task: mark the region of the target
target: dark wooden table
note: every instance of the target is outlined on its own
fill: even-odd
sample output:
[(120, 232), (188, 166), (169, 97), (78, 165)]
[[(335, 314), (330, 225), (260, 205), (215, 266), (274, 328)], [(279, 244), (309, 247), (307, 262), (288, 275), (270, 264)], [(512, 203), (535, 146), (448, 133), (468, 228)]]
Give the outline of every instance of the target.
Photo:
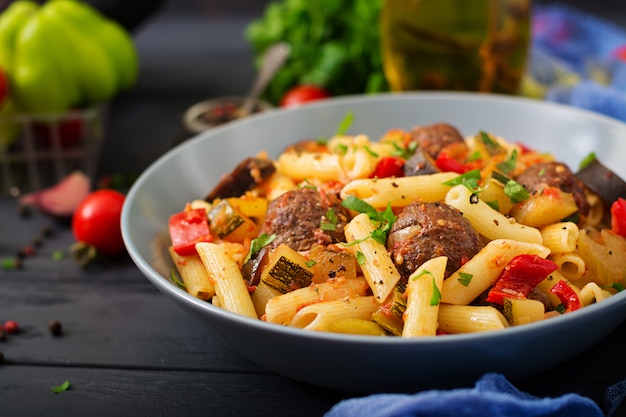
[[(21, 248), (32, 243), (44, 227), (51, 227), (53, 232), (18, 271), (0, 270), (0, 322), (12, 319), (20, 324), (21, 332), (0, 342), (5, 361), (0, 367), (0, 417), (60, 416), (64, 417), (147, 416), (320, 416), (337, 402), (356, 394), (332, 391), (295, 382), (263, 369), (244, 358), (211, 329), (203, 326), (156, 290), (125, 255), (106, 266), (83, 270), (71, 260), (67, 250), (73, 241), (69, 226), (36, 212), (29, 219), (18, 216), (14, 200), (0, 196), (0, 259), (10, 258)], [(217, 96), (243, 93), (250, 85), (253, 73), (249, 52), (240, 36), (247, 19), (217, 20), (208, 22), (158, 18), (137, 36), (143, 63), (142, 73), (137, 87), (112, 102), (108, 138), (101, 157), (101, 173), (137, 173), (170, 147), (179, 131), (182, 111), (196, 101)], [(626, 378), (626, 323), (597, 346), (565, 364), (535, 377), (514, 382), (518, 388), (538, 396), (557, 396), (572, 392), (588, 396), (604, 407), (604, 393), (608, 386)], [(53, 336), (47, 328), (50, 320), (60, 320), (64, 329), (63, 336)], [(72, 387), (67, 391), (55, 394), (50, 390), (68, 380)], [(180, 34), (199, 41), (190, 44)]]
[[(356, 395), (318, 388), (290, 380), (263, 369), (244, 358), (211, 329), (202, 325), (159, 292), (143, 276), (126, 255), (107, 265), (97, 265), (84, 271), (69, 257), (68, 250), (73, 241), (69, 226), (35, 212), (28, 219), (18, 215), (14, 201), (7, 197), (0, 199), (0, 260), (11, 256), (21, 248), (32, 243), (45, 227), (50, 227), (54, 234), (43, 239), (35, 254), (26, 258), (21, 270), (0, 270), (0, 322), (12, 319), (20, 324), (22, 331), (0, 342), (0, 351), (4, 353), (5, 363), (0, 366), (0, 417), (61, 416), (65, 417), (144, 416), (230, 416), (253, 415), (291, 416), (320, 416), (339, 400)], [(574, 392), (590, 397), (603, 406), (606, 387), (626, 378), (626, 323), (599, 344), (570, 362), (535, 377), (513, 382), (521, 389), (539, 396), (556, 396)], [(60, 336), (53, 336), (47, 327), (51, 320), (60, 320), (65, 332)], [(55, 394), (50, 390), (68, 380), (72, 386), (68, 391)]]

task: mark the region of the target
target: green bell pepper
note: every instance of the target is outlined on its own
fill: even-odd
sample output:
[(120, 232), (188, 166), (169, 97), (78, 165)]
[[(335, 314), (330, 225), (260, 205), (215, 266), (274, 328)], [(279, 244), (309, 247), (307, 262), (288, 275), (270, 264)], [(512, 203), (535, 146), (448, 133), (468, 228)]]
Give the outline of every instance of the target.
[(21, 112), (63, 112), (71, 108), (85, 108), (107, 101), (120, 91), (129, 87), (135, 82), (138, 71), (138, 58), (132, 38), (120, 25), (106, 18), (90, 6), (77, 0), (50, 0), (41, 6), (29, 0), (16, 0), (0, 16), (0, 65), (8, 75), (10, 82), (11, 96)]

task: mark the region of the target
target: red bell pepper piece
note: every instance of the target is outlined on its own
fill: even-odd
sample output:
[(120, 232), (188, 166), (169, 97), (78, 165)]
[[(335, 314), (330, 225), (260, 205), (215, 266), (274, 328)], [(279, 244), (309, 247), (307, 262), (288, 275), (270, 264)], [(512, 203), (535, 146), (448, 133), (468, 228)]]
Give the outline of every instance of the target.
[(565, 313), (577, 310), (581, 307), (581, 303), (579, 298), (576, 292), (563, 280), (559, 280), (559, 282), (553, 286), (550, 290), (550, 292), (556, 295), (565, 307)]
[(506, 265), (492, 288), (489, 292), (486, 301), (498, 304), (503, 304), (504, 298), (527, 298), (534, 288), (551, 273), (558, 269), (558, 265), (551, 261), (534, 254), (523, 254), (515, 257)]
[(622, 198), (618, 198), (611, 206), (611, 221), (612, 231), (617, 234), (623, 237), (626, 237), (626, 200)]
[(404, 169), (405, 160), (401, 158), (393, 157), (382, 157), (378, 162), (373, 173), (371, 174), (371, 178), (403, 177), (405, 176), (403, 167)]
[(435, 163), (438, 169), (443, 172), (453, 172), (457, 173), (462, 174), (474, 169), (475, 165), (461, 162), (455, 159), (446, 152), (445, 151), (441, 151), (436, 158)]
[(184, 211), (171, 215), (169, 221), (169, 230), (173, 248), (178, 255), (187, 256), (197, 253), (194, 245), (199, 242), (212, 242), (212, 236), (210, 232), (206, 210), (203, 208), (193, 209), (186, 207)]

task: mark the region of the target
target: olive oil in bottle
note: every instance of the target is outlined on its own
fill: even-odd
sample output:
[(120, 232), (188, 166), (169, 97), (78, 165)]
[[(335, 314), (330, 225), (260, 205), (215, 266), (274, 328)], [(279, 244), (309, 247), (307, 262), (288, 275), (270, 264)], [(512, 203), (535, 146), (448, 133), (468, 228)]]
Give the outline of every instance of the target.
[(391, 89), (395, 91), (422, 90), (455, 90), (489, 92), (513, 94), (517, 93), (525, 70), (530, 41), (531, 19), (531, 0), (385, 0), (381, 13), (380, 30), (384, 72)]

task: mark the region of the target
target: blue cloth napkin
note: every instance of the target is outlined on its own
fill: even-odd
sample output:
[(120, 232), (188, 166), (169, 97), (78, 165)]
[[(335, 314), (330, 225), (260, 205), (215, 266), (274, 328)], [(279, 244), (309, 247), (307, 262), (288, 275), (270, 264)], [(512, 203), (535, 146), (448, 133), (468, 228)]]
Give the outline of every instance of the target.
[(496, 373), (487, 373), (477, 382), (474, 388), (464, 388), (449, 390), (437, 390), (423, 391), (416, 394), (376, 394), (365, 397), (345, 400), (337, 404), (325, 414), (325, 417), (448, 417), (475, 417), (496, 416), (519, 417), (604, 417), (603, 413), (596, 403), (585, 397), (575, 394), (568, 394), (555, 398), (539, 398), (518, 390), (503, 375)]
[(590, 110), (626, 122), (626, 31), (611, 23), (569, 6), (557, 4), (543, 7), (536, 7), (533, 16), (532, 44), (527, 87), (523, 93), (556, 102)]

